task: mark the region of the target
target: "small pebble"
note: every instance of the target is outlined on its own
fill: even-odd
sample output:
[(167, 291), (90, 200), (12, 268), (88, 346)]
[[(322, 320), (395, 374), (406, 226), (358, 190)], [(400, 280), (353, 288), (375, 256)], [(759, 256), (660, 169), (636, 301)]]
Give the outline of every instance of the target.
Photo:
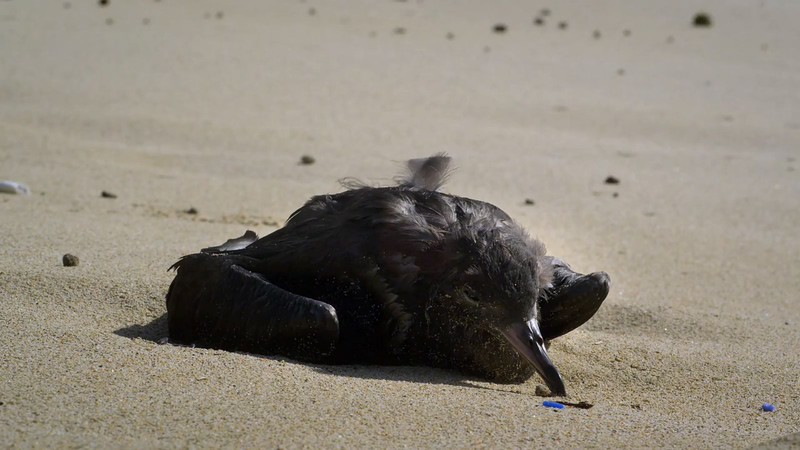
[(220, 20), (224, 18), (224, 12), (222, 11), (217, 11), (215, 15), (216, 19), (218, 19)]
[(535, 201), (534, 200), (530, 198), (526, 198), (524, 201), (525, 205), (535, 205)]
[(493, 25), (493, 31), (498, 34), (501, 34), (506, 32), (507, 30), (507, 26), (504, 24), (500, 23)]
[(537, 385), (534, 392), (536, 396), (544, 397), (548, 397), (552, 394), (551, 393), (545, 386), (541, 385)]
[(71, 267), (78, 266), (79, 264), (79, 259), (77, 256), (70, 254), (65, 254), (62, 258), (62, 262), (65, 267)]
[(623, 35), (626, 37), (630, 36), (631, 35), (631, 31), (628, 29), (626, 29), (623, 31)]
[(316, 14), (316, 9), (314, 8), (310, 8), (308, 11), (309, 16), (315, 16)]
[(543, 401), (543, 406), (551, 408), (560, 409), (564, 409), (565, 405), (562, 404), (557, 402), (551, 401)]
[(449, 31), (446, 35), (446, 38), (449, 40), (453, 40), (455, 36), (454, 33), (450, 32)]
[(544, 25), (545, 22), (543, 18), (538, 17), (534, 19), (533, 23), (538, 26), (540, 26)]
[(605, 183), (607, 184), (611, 184), (615, 185), (620, 183), (620, 180), (614, 176), (609, 176), (605, 179)]
[(192, 207), (191, 207), (183, 212), (187, 213), (186, 214), (194, 215), (198, 214), (198, 210), (196, 208)]
[(313, 156), (307, 155), (303, 155), (300, 160), (301, 165), (309, 165), (314, 164), (316, 160)]
[(559, 21), (558, 28), (564, 30), (568, 28), (568, 23), (564, 21), (560, 22)]
[(394, 30), (394, 34), (399, 35), (403, 35), (406, 33), (406, 29), (403, 27), (396, 27)]
[(773, 405), (769, 403), (764, 403), (761, 408), (764, 412), (774, 412), (776, 409), (777, 408)]
[(617, 192), (613, 192), (612, 197), (616, 198), (619, 197), (619, 193)]
[(693, 19), (693, 26), (698, 28), (703, 27), (707, 28), (712, 26), (712, 21), (710, 15), (706, 13), (700, 12), (695, 15)]
[(99, 5), (102, 6), (107, 6), (109, 2), (108, 0), (99, 0)]
[(601, 37), (601, 32), (599, 30), (595, 30), (593, 33), (593, 38), (596, 39), (600, 39)]
[(110, 198), (112, 199), (117, 198), (117, 195), (111, 192), (103, 190), (101, 193), (101, 197), (104, 198)]

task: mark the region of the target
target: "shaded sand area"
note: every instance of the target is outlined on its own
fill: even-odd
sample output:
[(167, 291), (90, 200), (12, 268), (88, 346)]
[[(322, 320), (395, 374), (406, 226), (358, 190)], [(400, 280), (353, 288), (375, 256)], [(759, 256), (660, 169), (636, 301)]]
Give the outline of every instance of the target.
[[(789, 1), (622, 2), (618, 1), (541, 3), (461, 1), (114, 1), (102, 8), (94, 1), (0, 0), (0, 178), (27, 183), (32, 196), (0, 195), (0, 445), (16, 447), (567, 447), (746, 447), (775, 440), (795, 446), (800, 428), (800, 174), (800, 3)], [(547, 410), (535, 393), (538, 377), (520, 385), (500, 385), (428, 368), (307, 365), (284, 359), (157, 344), (166, 334), (164, 296), (172, 275), (165, 270), (181, 256), (251, 229), (268, 234), (312, 194), (338, 191), (337, 179), (350, 175), (375, 183), (389, 183), (404, 159), (445, 151), (459, 168), (444, 190), (498, 204), (579, 271), (607, 270), (614, 283), (606, 304), (586, 326), (554, 342), (549, 352), (565, 378), (570, 400), (594, 403), (593, 409)], [(712, 15), (711, 28), (693, 28), (691, 18), (702, 9)], [(79, 256), (79, 267), (62, 267), (65, 252)], [(778, 407), (772, 414), (759, 411), (765, 401)], [(299, 165), (302, 154), (314, 156), (315, 164)]]

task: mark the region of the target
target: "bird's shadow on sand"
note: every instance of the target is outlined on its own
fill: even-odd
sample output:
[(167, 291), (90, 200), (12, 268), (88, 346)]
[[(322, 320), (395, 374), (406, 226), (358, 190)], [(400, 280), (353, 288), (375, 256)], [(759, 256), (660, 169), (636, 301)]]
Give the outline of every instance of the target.
[[(319, 373), (353, 378), (429, 384), (437, 384), (482, 389), (511, 394), (534, 395), (527, 389), (521, 390), (518, 384), (494, 384), (481, 379), (468, 377), (457, 372), (429, 367), (367, 365), (331, 365), (308, 363), (277, 355), (271, 356), (248, 354), (256, 357), (276, 361), (285, 361), (291, 363), (304, 365)], [(167, 313), (143, 325), (137, 324), (129, 325), (114, 331), (116, 335), (130, 339), (141, 339), (160, 344), (165, 343), (168, 336)]]
[(130, 325), (114, 331), (114, 334), (131, 339), (141, 339), (160, 344), (163, 339), (168, 337), (167, 313), (166, 313), (144, 325), (136, 324)]

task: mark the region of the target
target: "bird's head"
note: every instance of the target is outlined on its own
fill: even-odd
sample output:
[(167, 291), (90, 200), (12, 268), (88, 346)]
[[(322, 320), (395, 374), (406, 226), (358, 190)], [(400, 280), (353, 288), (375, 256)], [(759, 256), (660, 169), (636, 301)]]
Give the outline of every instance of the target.
[(529, 237), (521, 228), (511, 224), (510, 226), (471, 230), (459, 238), (458, 248), (459, 262), (453, 265), (448, 293), (450, 303), (469, 318), (471, 322), (502, 335), (511, 345), (540, 375), (554, 394), (565, 395), (564, 383), (557, 369), (548, 356), (539, 327), (539, 313), (537, 301), (541, 290), (551, 287), (552, 267), (545, 255), (545, 249), (542, 243)]

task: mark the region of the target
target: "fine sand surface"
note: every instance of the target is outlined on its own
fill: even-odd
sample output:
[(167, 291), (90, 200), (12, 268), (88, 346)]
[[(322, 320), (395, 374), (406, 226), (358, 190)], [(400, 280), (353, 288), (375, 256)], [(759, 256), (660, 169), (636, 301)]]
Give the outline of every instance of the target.
[[(0, 179), (27, 183), (32, 196), (0, 195), (0, 446), (23, 447), (552, 447), (747, 447), (778, 440), (769, 445), (798, 446), (800, 429), (800, 39), (800, 2), (775, 0), (491, 2), (476, 0), (341, 1), (181, 0), (115, 1), (103, 8), (94, 1), (1, 0), (0, 5)], [(496, 203), (579, 271), (607, 270), (614, 282), (607, 301), (591, 322), (553, 343), (549, 352), (564, 376), (571, 401), (592, 402), (593, 409), (547, 410), (535, 393), (538, 377), (519, 385), (499, 385), (435, 369), (415, 367), (315, 366), (286, 359), (157, 344), (167, 335), (164, 296), (173, 275), (165, 270), (181, 256), (253, 229), (264, 236), (313, 194), (339, 191), (337, 180), (346, 176), (388, 184), (406, 158), (449, 152), (458, 167), (445, 191)], [(712, 14), (712, 28), (693, 28), (691, 18), (702, 9)], [(79, 256), (79, 267), (62, 267), (65, 252)], [(551, 9), (542, 27), (532, 23), (543, 7)], [(298, 164), (304, 153), (316, 158), (315, 165)], [(778, 407), (772, 414), (759, 411), (765, 401)], [(620, 184), (603, 183), (612, 174)]]

